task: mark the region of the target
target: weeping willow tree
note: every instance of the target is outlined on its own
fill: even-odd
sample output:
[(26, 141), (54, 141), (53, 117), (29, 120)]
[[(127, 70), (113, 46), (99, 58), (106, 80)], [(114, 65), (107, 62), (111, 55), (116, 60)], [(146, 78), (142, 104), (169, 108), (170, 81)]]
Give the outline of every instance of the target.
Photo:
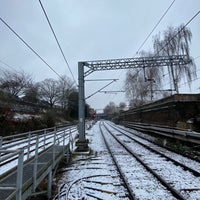
[(177, 27), (168, 27), (168, 29), (164, 31), (163, 35), (160, 34), (160, 33), (155, 36), (153, 44), (154, 48), (154, 51), (157, 56), (161, 56), (180, 55), (186, 55), (191, 59), (190, 63), (186, 65), (168, 66), (168, 71), (170, 79), (170, 82), (173, 82), (173, 85), (176, 92), (179, 93), (179, 87), (181, 79), (185, 78), (190, 88), (191, 80), (196, 77), (196, 67), (190, 55), (190, 52), (189, 45), (191, 42), (192, 37), (192, 33), (189, 28), (185, 27), (183, 24)]

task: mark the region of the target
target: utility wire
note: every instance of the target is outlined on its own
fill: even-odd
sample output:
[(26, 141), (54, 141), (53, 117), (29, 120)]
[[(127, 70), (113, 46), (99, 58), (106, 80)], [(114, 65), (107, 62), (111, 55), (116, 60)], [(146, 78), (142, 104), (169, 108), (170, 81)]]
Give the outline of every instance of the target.
[[(147, 36), (143, 42), (138, 49), (135, 55), (137, 55), (138, 54), (140, 50), (144, 45), (147, 41), (151, 35), (158, 26), (168, 12), (169, 10), (175, 2), (175, 0), (173, 0), (173, 1), (169, 6), (165, 12), (163, 14), (159, 20), (148, 35)], [(139, 73), (141, 70), (142, 69), (138, 69), (136, 73)]]
[(40, 58), (40, 61), (41, 59), (43, 63), (49, 67), (47, 68), (50, 68), (56, 75), (62, 79), (62, 77), (53, 69), (54, 68), (50, 66), (37, 52), (26, 42), (25, 41), (22, 37), (13, 30), (0, 16), (0, 21), (10, 29), (23, 43), (33, 52), (36, 56)]
[[(162, 47), (157, 54), (163, 49), (164, 49), (164, 47), (168, 45), (169, 42), (171, 42), (171, 40), (175, 37), (187, 26), (200, 14), (200, 11), (198, 11), (186, 24), (181, 28), (183, 29), (181, 29), (172, 37), (170, 41), (169, 41)], [(166, 14), (173, 4), (175, 2), (173, 1), (169, 7), (163, 15), (159, 21), (155, 26), (153, 29), (153, 31), (149, 34), (145, 40), (139, 48), (137, 52), (140, 50), (147, 40), (152, 33), (155, 29), (157, 25), (158, 24), (159, 24), (162, 19)], [(135, 73), (138, 73), (142, 70), (139, 70)], [(198, 58), (197, 56), (196, 60)]]
[[(2, 63), (13, 70), (17, 71), (15, 69), (1, 60), (0, 59), (0, 63)], [(6, 70), (6, 68), (1, 65), (0, 66)]]
[[(180, 84), (179, 83), (179, 87), (180, 87), (189, 83), (191, 83), (199, 79), (200, 79), (200, 77), (195, 77), (195, 78), (189, 81), (186, 81)], [(166, 83), (162, 86), (165, 87), (168, 85), (170, 85), (174, 83), (171, 81), (168, 83)], [(194, 60), (196, 60), (200, 58), (200, 56), (198, 56), (193, 59)], [(163, 76), (168, 76), (171, 74), (167, 73)], [(199, 68), (196, 72), (198, 72), (196, 73), (200, 72), (200, 70)]]
[[(180, 86), (187, 85), (185, 84), (191, 83), (199, 79), (200, 79), (200, 77), (196, 77), (190, 81), (186, 81), (179, 85)], [(196, 72), (198, 72), (196, 73), (200, 72), (200, 70), (199, 68)], [(198, 59), (200, 56), (199, 56), (194, 59)]]
[(53, 34), (58, 46), (65, 61), (65, 63), (66, 63), (69, 70), (71, 74), (73, 79), (77, 86), (77, 84), (73, 74), (71, 70), (68, 62), (66, 58), (59, 42), (56, 35), (54, 30), (49, 19), (42, 3), (41, 0), (39, 0), (39, 2), (44, 14), (49, 25)]
[(105, 88), (110, 85), (118, 79), (113, 79), (113, 81), (112, 81), (100, 89), (94, 93), (85, 98), (85, 100), (93, 96)]
[[(157, 53), (158, 56), (159, 52), (163, 50), (173, 39), (174, 38), (179, 34), (180, 34), (180, 32), (184, 30), (184, 28), (190, 24), (200, 13), (200, 9), (185, 25), (175, 34), (173, 36), (167, 43), (163, 46), (162, 47)], [(142, 70), (141, 69), (136, 72), (137, 73), (138, 73)], [(197, 57), (194, 59), (198, 59), (200, 57)]]
[[(0, 63), (2, 63), (3, 64), (17, 73), (21, 73), (20, 72), (16, 70), (16, 67), (8, 65), (8, 64), (1, 60), (0, 59)], [(2, 67), (6, 70), (8, 69), (6, 68), (1, 65), (0, 66)], [(22, 68), (20, 67), (19, 67), (20, 69)]]
[[(137, 51), (135, 55), (137, 55), (138, 54), (140, 50), (144, 45), (147, 41), (151, 35), (158, 26), (162, 20), (168, 12), (169, 10), (175, 2), (175, 0), (169, 5), (169, 6), (165, 12), (163, 14), (159, 20), (153, 28), (152, 30), (148, 35), (144, 41), (140, 46)], [(138, 69), (136, 73), (138, 73), (143, 69)]]
[(176, 1), (174, 0), (167, 9), (156, 24), (153, 28), (152, 30), (148, 35), (144, 41), (140, 46), (137, 51), (136, 54), (138, 54), (140, 50), (144, 45), (154, 31), (160, 23), (167, 13), (174, 3)]
[(163, 46), (162, 47), (158, 52), (157, 54), (159, 54), (159, 52), (163, 50), (173, 39), (174, 38), (179, 34), (180, 34), (180, 32), (184, 30), (186, 26), (187, 26), (200, 14), (200, 10), (185, 24), (171, 39)]

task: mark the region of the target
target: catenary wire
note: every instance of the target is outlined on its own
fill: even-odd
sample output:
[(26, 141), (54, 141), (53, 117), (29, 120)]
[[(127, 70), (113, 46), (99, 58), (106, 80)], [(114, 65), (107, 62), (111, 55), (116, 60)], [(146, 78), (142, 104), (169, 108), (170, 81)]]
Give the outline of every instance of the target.
[(175, 0), (174, 0), (167, 9), (156, 24), (148, 35), (138, 49), (136, 53), (137, 54), (138, 54), (140, 50), (144, 45), (147, 41), (151, 35), (157, 27), (168, 12), (169, 10), (175, 2)]
[(65, 55), (62, 49), (57, 37), (53, 28), (47, 14), (41, 1), (42, 0), (39, 0), (40, 5), (42, 9), (48, 23), (53, 34), (59, 48), (66, 64), (69, 70), (74, 81), (75, 84), (76, 82), (76, 86), (77, 85), (76, 81), (70, 67)]
[(25, 45), (26, 46), (41, 60), (46, 66), (47, 64), (47, 67), (53, 71), (56, 75), (62, 79), (62, 77), (52, 68), (54, 67), (52, 67), (39, 55), (40, 54), (36, 52), (24, 39), (9, 26), (8, 23), (6, 23), (0, 16), (0, 21), (10, 29), (8, 30), (10, 30), (22, 41)]
[[(13, 70), (17, 73), (20, 73), (15, 69), (16, 67), (11, 66), (4, 62), (5, 61), (0, 60), (0, 63), (4, 64), (6, 66), (12, 70)], [(4, 68), (5, 71), (6, 69), (6, 68), (0, 65), (3, 69)]]
[[(200, 9), (185, 25), (174, 35), (173, 36), (171, 39), (171, 40), (170, 40), (163, 46), (162, 47), (158, 52), (157, 55), (158, 55), (160, 51), (161, 51), (171, 42), (174, 37), (176, 37), (179, 33), (180, 35), (180, 32), (184, 30), (184, 28), (188, 26), (200, 13)], [(142, 70), (141, 69), (136, 72), (137, 73), (138, 73)], [(194, 58), (196, 59), (199, 57)]]
[[(192, 84), (192, 82), (198, 80), (196, 79), (200, 79), (197, 77), (195, 78), (190, 81), (186, 81), (183, 83), (178, 86), (180, 86), (185, 85), (191, 82)], [(172, 82), (171, 80), (169, 83), (164, 82), (166, 83), (163, 85), (164, 87), (173, 83)], [(196, 60), (200, 58), (200, 56), (196, 56), (193, 60)], [(168, 76), (171, 74), (167, 73), (163, 75), (163, 77)], [(200, 69), (196, 71), (197, 72), (199, 72), (200, 70)]]
[[(138, 54), (140, 50), (144, 45), (147, 41), (154, 31), (158, 26), (163, 19), (166, 15), (175, 2), (175, 0), (172, 1), (172, 2), (166, 10), (158, 21), (155, 25), (151, 31), (147, 36), (143, 42), (138, 49), (134, 57)], [(138, 69), (136, 73), (139, 73), (140, 72), (140, 68), (139, 71)], [(113, 98), (117, 97), (116, 96), (116, 93), (115, 96)], [(120, 75), (121, 77), (121, 74)]]
[[(170, 40), (163, 46), (162, 47), (158, 52), (156, 55), (158, 55), (160, 51), (162, 51), (173, 39), (175, 37), (179, 34), (180, 34), (181, 31), (183, 31), (185, 27), (189, 25), (200, 13), (200, 9), (185, 25), (174, 35), (173, 36), (171, 39), (172, 40)], [(142, 70), (141, 69), (136, 72), (137, 73), (138, 73)]]
[(162, 47), (158, 52), (157, 54), (158, 56), (159, 52), (163, 50), (173, 39), (174, 38), (179, 34), (180, 34), (180, 32), (184, 30), (186, 26), (187, 26), (200, 14), (200, 10), (185, 24), (171, 39), (163, 46)]

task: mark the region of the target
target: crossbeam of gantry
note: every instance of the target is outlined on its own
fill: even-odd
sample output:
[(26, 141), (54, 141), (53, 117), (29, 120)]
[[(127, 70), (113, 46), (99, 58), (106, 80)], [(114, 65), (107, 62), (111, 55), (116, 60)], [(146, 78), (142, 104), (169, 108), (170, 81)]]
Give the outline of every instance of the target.
[(92, 61), (88, 61), (82, 62), (84, 66), (88, 67), (88, 70), (84, 72), (84, 76), (86, 76), (90, 74), (95, 71), (109, 70), (126, 69), (135, 68), (154, 67), (170, 66), (185, 65), (191, 62), (191, 59), (187, 58), (189, 57), (185, 55), (174, 55), (170, 56), (160, 56), (146, 57), (130, 58), (116, 59), (102, 60)]
[(85, 77), (95, 71), (112, 70), (124, 69), (139, 68), (152, 67), (173, 66), (177, 66), (186, 65), (190, 63), (192, 61), (185, 55), (175, 55), (171, 56), (148, 57), (130, 58), (114, 59), (104, 60), (90, 61), (78, 62), (78, 77), (79, 99), (79, 126), (78, 124), (79, 130), (79, 138), (77, 142), (77, 149), (80, 151), (84, 151), (89, 148), (88, 147), (88, 142), (85, 137), (85, 100), (84, 79)]

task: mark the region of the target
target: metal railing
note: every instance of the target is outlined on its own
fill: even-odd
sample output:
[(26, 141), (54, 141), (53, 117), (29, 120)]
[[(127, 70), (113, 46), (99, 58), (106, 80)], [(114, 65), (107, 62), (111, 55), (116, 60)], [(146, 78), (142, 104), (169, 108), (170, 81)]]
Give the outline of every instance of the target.
[(0, 157), (0, 162), (1, 162), (16, 156), (18, 157), (17, 162), (17, 174), (16, 181), (15, 185), (2, 185), (0, 186), (0, 190), (16, 190), (16, 198), (17, 200), (21, 200), (22, 184), (23, 164), (24, 154), (24, 150), (22, 149), (18, 149), (20, 150), (0, 150), (0, 153), (7, 154), (3, 157)]
[[(38, 163), (38, 156), (46, 151), (51, 150), (52, 153), (51, 170), (56, 166), (61, 158), (69, 149), (70, 152), (70, 143), (73, 143), (74, 137), (77, 130), (75, 126), (67, 126), (69, 127), (61, 128), (57, 129), (57, 128), (46, 129), (19, 134), (15, 136), (0, 137), (0, 180), (3, 180), (5, 176), (9, 174), (13, 171), (16, 171), (16, 184), (14, 185), (8, 184), (10, 185), (5, 185), (0, 182), (0, 190), (13, 190), (17, 200), (22, 200), (22, 193), (23, 181), (22, 183), (23, 171), (24, 165), (31, 162), (33, 165), (33, 172), (32, 176), (33, 192), (36, 190), (37, 186), (41, 180), (38, 180), (37, 177), (38, 165), (41, 163)], [(59, 146), (59, 152), (57, 151)]]

